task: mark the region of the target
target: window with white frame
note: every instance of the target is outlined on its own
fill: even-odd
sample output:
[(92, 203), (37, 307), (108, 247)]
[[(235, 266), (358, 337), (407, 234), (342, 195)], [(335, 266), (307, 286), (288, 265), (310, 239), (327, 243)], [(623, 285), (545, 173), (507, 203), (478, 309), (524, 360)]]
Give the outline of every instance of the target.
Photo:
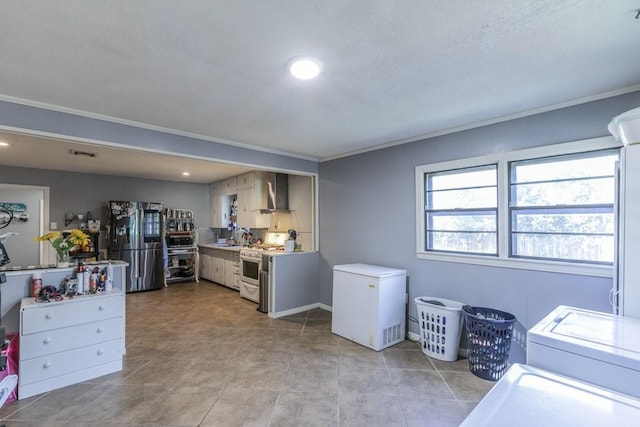
[(421, 166), (416, 167), (417, 254), (419, 258), (568, 272), (610, 277), (615, 250), (615, 226), (614, 203), (616, 197), (615, 169), (619, 154), (619, 146), (611, 137), (517, 151), (496, 155)]
[(618, 159), (618, 150), (606, 150), (514, 162), (509, 164), (510, 186), (509, 198), (510, 222), (510, 255), (514, 257), (533, 258), (593, 263), (612, 263), (614, 254), (614, 234), (615, 164)]
[(426, 191), (425, 222), (426, 250), (435, 251), (497, 255), (497, 164), (428, 173), (424, 175)]

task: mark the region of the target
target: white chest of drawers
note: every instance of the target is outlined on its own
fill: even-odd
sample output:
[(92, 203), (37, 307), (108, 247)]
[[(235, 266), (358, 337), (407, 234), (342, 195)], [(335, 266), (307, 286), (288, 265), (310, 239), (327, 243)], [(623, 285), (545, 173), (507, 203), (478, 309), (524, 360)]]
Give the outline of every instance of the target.
[(58, 302), (42, 303), (35, 303), (33, 298), (22, 299), (20, 310), (20, 346), (18, 395), (21, 399), (114, 372), (122, 370), (122, 358), (124, 346), (124, 307), (125, 301), (123, 293), (118, 290), (109, 294), (80, 296)]

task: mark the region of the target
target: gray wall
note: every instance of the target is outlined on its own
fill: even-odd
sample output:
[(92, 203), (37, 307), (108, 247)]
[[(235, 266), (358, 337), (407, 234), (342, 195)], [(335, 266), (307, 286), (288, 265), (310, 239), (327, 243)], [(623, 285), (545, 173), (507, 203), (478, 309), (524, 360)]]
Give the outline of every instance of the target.
[[(319, 168), (320, 273), (320, 301), (331, 306), (332, 294), (332, 269), (334, 265), (361, 262), (408, 269), (410, 302), (416, 296), (434, 296), (505, 310), (517, 316), (521, 331), (531, 326), (559, 304), (573, 305), (609, 312), (608, 293), (612, 285), (611, 279), (423, 260), (417, 259), (415, 251), (415, 166), (426, 164), (609, 135), (607, 125), (612, 117), (640, 105), (640, 91), (625, 95), (435, 138), (321, 163)], [(417, 324), (410, 323), (410, 331), (418, 332)], [(411, 303), (410, 312), (415, 317), (415, 304)]]
[[(63, 229), (65, 215), (68, 211), (85, 214), (89, 211), (94, 219), (100, 219), (105, 226), (107, 219), (107, 204), (109, 200), (133, 200), (162, 202), (168, 207), (189, 209), (194, 211), (194, 221), (197, 227), (208, 227), (209, 194), (207, 185), (109, 176), (11, 167), (2, 166), (0, 170), (0, 183), (46, 186), (50, 187), (50, 221), (58, 222), (58, 229)], [(80, 226), (75, 221), (69, 227)]]
[(133, 147), (177, 153), (208, 159), (218, 160), (260, 167), (292, 170), (313, 173), (317, 173), (317, 162), (308, 160), (261, 151), (190, 137), (173, 134), (66, 113), (4, 101), (0, 101), (0, 126), (13, 130), (45, 132), (50, 136), (55, 135), (62, 138), (79, 139), (95, 142), (105, 142)]

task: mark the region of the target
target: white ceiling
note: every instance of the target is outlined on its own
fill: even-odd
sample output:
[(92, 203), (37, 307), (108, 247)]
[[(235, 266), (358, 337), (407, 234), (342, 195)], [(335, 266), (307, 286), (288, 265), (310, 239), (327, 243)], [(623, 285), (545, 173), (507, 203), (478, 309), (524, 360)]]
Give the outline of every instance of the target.
[[(59, 0), (54, 2), (0, 0), (0, 98), (88, 113), (276, 151), (312, 159), (323, 160), (494, 121), (640, 89), (640, 20), (635, 18), (640, 0), (532, 0), (526, 1), (486, 0), (417, 1), (395, 0), (279, 0), (101, 1)], [(286, 61), (297, 55), (313, 55), (323, 63), (323, 73), (314, 81), (298, 81), (286, 73)]]

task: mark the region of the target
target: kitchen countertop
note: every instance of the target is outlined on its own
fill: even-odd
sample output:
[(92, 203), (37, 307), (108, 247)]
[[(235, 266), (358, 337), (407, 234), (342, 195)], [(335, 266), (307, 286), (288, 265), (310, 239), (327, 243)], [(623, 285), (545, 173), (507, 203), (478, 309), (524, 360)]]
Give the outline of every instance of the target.
[[(67, 267), (58, 267), (54, 264), (45, 264), (46, 265), (13, 266), (7, 265), (0, 268), (0, 272), (9, 274), (13, 273), (18, 274), (31, 274), (35, 271), (46, 272), (68, 270), (77, 270), (77, 264), (71, 264)], [(114, 266), (128, 266), (127, 262), (119, 260), (103, 260), (99, 261), (92, 261), (83, 263), (84, 266), (101, 266), (111, 264)]]
[(222, 250), (234, 252), (239, 252), (242, 248), (242, 246), (238, 245), (232, 245), (234, 246), (229, 245), (211, 244), (198, 244), (198, 247), (212, 249)]
[[(238, 252), (245, 247), (238, 245), (229, 246), (231, 245), (207, 244), (198, 244), (199, 247), (204, 248), (237, 252)], [(287, 252), (279, 250), (265, 250), (260, 252), (263, 253), (261, 254), (270, 256), (271, 255), (277, 256), (284, 255), (293, 255), (313, 252), (315, 251), (301, 251)]]

